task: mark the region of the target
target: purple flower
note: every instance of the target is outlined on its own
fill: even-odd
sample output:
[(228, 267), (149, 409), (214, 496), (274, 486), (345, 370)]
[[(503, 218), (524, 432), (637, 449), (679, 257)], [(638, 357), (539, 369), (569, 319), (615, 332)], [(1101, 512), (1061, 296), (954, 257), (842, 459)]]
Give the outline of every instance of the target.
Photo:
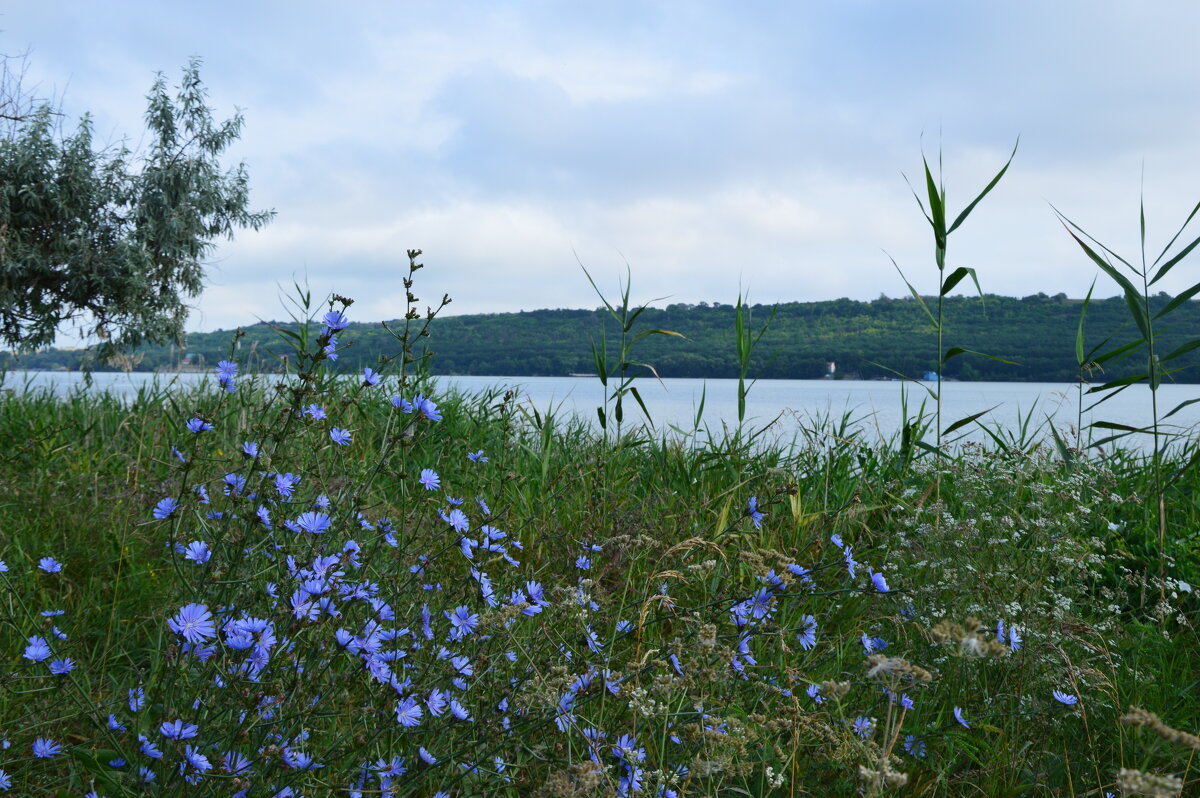
[(216, 367), (218, 382), (227, 392), (232, 393), (237, 389), (234, 381), (237, 374), (238, 366), (236, 362), (227, 360), (223, 360), (218, 363)]
[(333, 442), (341, 446), (349, 445), (352, 441), (351, 433), (349, 431), (342, 428), (335, 427), (330, 430), (330, 437)]
[(340, 311), (335, 311), (331, 310), (323, 316), (322, 321), (329, 332), (336, 332), (345, 329), (349, 324), (348, 318)]
[(34, 662), (41, 662), (48, 658), (51, 654), (51, 650), (46, 640), (40, 636), (33, 636), (28, 638), (29, 645), (25, 648), (24, 657)]
[(332, 361), (336, 361), (338, 358), (337, 350), (338, 344), (337, 336), (333, 334), (329, 334), (329, 342), (322, 350), (325, 355)]
[(916, 738), (915, 735), (907, 735), (903, 743), (904, 750), (910, 755), (916, 758), (924, 758), (926, 755), (926, 747), (924, 742)]
[(242, 450), (244, 456), (248, 458), (256, 458), (259, 453), (258, 445), (257, 442), (252, 442), (248, 441), (243, 443)]
[(870, 573), (870, 577), (875, 589), (879, 592), (884, 593), (889, 592), (889, 587), (885, 578), (882, 573), (876, 572), (872, 570)]
[(55, 675), (63, 675), (68, 673), (76, 667), (76, 663), (70, 658), (52, 660), (49, 666), (50, 672)]
[(174, 511), (179, 509), (179, 502), (172, 498), (168, 497), (154, 506), (154, 516), (159, 521), (170, 517)]
[(205, 542), (201, 541), (193, 541), (184, 549), (184, 558), (195, 562), (200, 565), (208, 562), (211, 557), (211, 552)]
[(868, 656), (874, 652), (884, 650), (887, 646), (887, 641), (879, 637), (871, 637), (864, 633), (860, 639), (864, 648), (864, 655)]
[(418, 393), (413, 402), (418, 412), (422, 413), (426, 418), (432, 421), (441, 421), (442, 417), (434, 401)]
[[(187, 761), (197, 772), (201, 773), (211, 769), (211, 764), (207, 758), (196, 748), (189, 744), (185, 746), (185, 757)], [(184, 779), (194, 784), (198, 779), (198, 774), (190, 774)]]
[(811, 615), (804, 615), (801, 619), (801, 623), (804, 627), (801, 632), (797, 634), (799, 644), (803, 650), (810, 650), (816, 646), (816, 636), (817, 624), (815, 618)]
[(751, 520), (755, 527), (760, 529), (762, 524), (763, 515), (757, 508), (757, 498), (753, 496), (749, 498), (748, 506), (748, 510)]
[(291, 498), (293, 494), (294, 490), (300, 479), (290, 472), (285, 474), (276, 474), (274, 477), (274, 484), (278, 493), (285, 498)]
[(248, 773), (252, 767), (252, 762), (245, 756), (238, 752), (228, 752), (222, 758), (222, 769), (232, 775), (243, 775)]
[(303, 531), (313, 534), (321, 534), (325, 532), (330, 528), (331, 522), (329, 516), (324, 513), (310, 511), (302, 514), (296, 519), (296, 525)]
[(481, 449), (476, 452), (469, 453), (468, 458), (472, 461), (485, 463), (489, 461), (488, 457), (484, 455), (484, 450)]
[(873, 721), (869, 718), (860, 716), (856, 718), (853, 724), (853, 730), (855, 734), (861, 738), (866, 739), (870, 734), (874, 725)]
[(968, 721), (964, 719), (962, 708), (956, 706), (953, 710), (953, 714), (956, 720), (965, 728), (970, 728), (970, 725)]
[(479, 618), (478, 614), (472, 614), (466, 604), (456, 608), (452, 613), (448, 611), (444, 612), (445, 617), (449, 620), (452, 626), (451, 640), (460, 640), (472, 632), (478, 624)]
[(213, 425), (199, 417), (195, 417), (186, 422), (186, 426), (189, 431), (195, 434), (205, 431), (210, 431), (214, 429)]
[(468, 711), (456, 698), (452, 697), (450, 700), (450, 706), (451, 712), (455, 718), (465, 721), (473, 721)]
[(423, 714), (423, 709), (414, 697), (409, 696), (402, 700), (398, 701), (396, 708), (396, 715), (398, 723), (405, 727), (414, 727), (420, 724)]
[(128, 692), (128, 705), (131, 712), (136, 712), (145, 706), (145, 696), (143, 687), (131, 688)]
[(52, 739), (39, 737), (34, 742), (32, 748), (33, 755), (38, 758), (51, 758), (62, 752), (61, 746)]
[(851, 578), (855, 578), (856, 572), (856, 568), (859, 563), (853, 559), (851, 546), (848, 545), (843, 548), (843, 554), (848, 573)]
[(52, 557), (44, 557), (39, 560), (39, 568), (48, 573), (57, 573), (62, 571), (62, 564), (58, 562)]
[(426, 468), (421, 471), (419, 479), (420, 483), (424, 486), (426, 490), (436, 490), (440, 485), (440, 477), (433, 469)]
[(466, 515), (460, 509), (456, 508), (451, 510), (446, 519), (457, 532), (464, 533), (469, 530), (469, 521)]
[(301, 415), (307, 415), (314, 420), (322, 420), (327, 418), (327, 414), (322, 407), (314, 403), (311, 403), (301, 411)]
[(206, 605), (193, 603), (181, 608), (175, 616), (168, 620), (168, 625), (170, 629), (181, 636), (189, 643), (194, 645), (202, 643), (214, 637), (216, 632), (212, 616)]
[(426, 702), (427, 707), (433, 716), (438, 717), (443, 714), (447, 705), (447, 700), (446, 693), (436, 688), (434, 688), (430, 693), (429, 697)]
[(310, 754), (292, 749), (286, 749), (283, 755), (283, 762), (293, 769), (308, 770), (317, 769), (323, 767), (323, 764), (315, 762)]
[(1072, 706), (1078, 704), (1078, 698), (1076, 695), (1058, 690), (1053, 690), (1052, 695), (1056, 700), (1065, 705)]
[(368, 367), (364, 369), (364, 386), (371, 387), (379, 384), (380, 380), (380, 375), (372, 370), (372, 369)]
[(402, 397), (397, 395), (392, 397), (390, 400), (393, 406), (405, 413), (412, 413), (415, 409), (412, 403)]
[(224, 476), (223, 481), (225, 484), (223, 490), (226, 495), (239, 495), (244, 492), (246, 483), (246, 477), (234, 473), (229, 473)]
[(143, 755), (153, 759), (160, 759), (164, 756), (162, 752), (153, 742), (143, 735), (139, 735), (140, 746), (140, 750)]
[(180, 718), (175, 720), (163, 723), (160, 728), (162, 735), (167, 738), (177, 740), (193, 738), (197, 736), (199, 730), (197, 725), (183, 722)]

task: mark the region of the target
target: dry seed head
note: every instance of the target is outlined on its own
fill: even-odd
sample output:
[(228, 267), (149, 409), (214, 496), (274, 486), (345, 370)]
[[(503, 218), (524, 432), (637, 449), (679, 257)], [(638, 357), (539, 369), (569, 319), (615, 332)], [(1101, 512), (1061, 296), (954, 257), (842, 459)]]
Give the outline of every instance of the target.
[(849, 691), (851, 686), (849, 681), (844, 681), (840, 682), (834, 681), (825, 681), (820, 684), (820, 691), (823, 696), (834, 698), (840, 698), (845, 696)]
[(866, 678), (878, 678), (891, 675), (899, 677), (906, 677), (918, 682), (928, 682), (932, 680), (932, 675), (925, 669), (899, 657), (890, 657), (874, 654), (865, 659), (864, 666), (867, 670)]
[(1120, 718), (1120, 722), (1124, 725), (1138, 727), (1149, 727), (1159, 736), (1163, 739), (1193, 750), (1200, 750), (1200, 739), (1197, 735), (1170, 727), (1164, 723), (1153, 713), (1141, 708), (1131, 707), (1125, 715)]
[(1118, 773), (1118, 784), (1124, 795), (1140, 795), (1152, 798), (1174, 798), (1181, 793), (1183, 786), (1183, 780), (1173, 776), (1161, 776), (1131, 769), (1121, 769)]
[(870, 768), (863, 765), (859, 765), (859, 775), (865, 786), (867, 795), (876, 795), (886, 789), (905, 786), (909, 780), (907, 774), (894, 769), (886, 760), (875, 767)]

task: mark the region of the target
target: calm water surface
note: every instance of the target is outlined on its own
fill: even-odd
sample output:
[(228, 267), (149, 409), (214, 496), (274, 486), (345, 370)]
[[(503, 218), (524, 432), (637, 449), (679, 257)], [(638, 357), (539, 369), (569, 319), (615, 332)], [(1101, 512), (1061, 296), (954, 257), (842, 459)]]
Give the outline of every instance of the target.
[[(913, 415), (925, 399), (929, 413), (933, 407), (921, 383), (837, 380), (761, 380), (752, 387), (747, 402), (747, 421), (756, 429), (771, 423), (768, 438), (790, 440), (822, 418), (849, 416), (855, 428), (872, 438), (896, 435), (902, 424), (902, 396), (907, 396), (908, 414)], [(1051, 420), (1062, 431), (1076, 426), (1078, 389), (1070, 384), (1036, 383), (947, 382), (943, 384), (943, 427), (962, 417), (988, 410), (980, 421), (1016, 432), (1024, 422), (1032, 432)], [(715, 431), (737, 424), (737, 381), (728, 379), (640, 380), (636, 383), (657, 428), (692, 430), (702, 396), (705, 401), (700, 425)], [(470, 393), (496, 389), (512, 389), (526, 406), (563, 415), (575, 413), (596, 423), (596, 407), (603, 402), (604, 391), (596, 378), (548, 377), (457, 377), (438, 377), (439, 389), (453, 388)], [(1140, 384), (1129, 388), (1085, 415), (1084, 423), (1103, 420), (1134, 426), (1149, 424), (1151, 391)], [(195, 385), (210, 377), (204, 374), (96, 373), (91, 391), (106, 391), (129, 397), (145, 386)], [(61, 395), (83, 388), (83, 379), (77, 372), (9, 372), (3, 387), (17, 391), (47, 389)], [(1159, 387), (1160, 416), (1184, 401), (1200, 398), (1200, 385), (1167, 385)], [(1200, 405), (1189, 405), (1167, 421), (1178, 428), (1195, 430), (1200, 424)], [(627, 397), (625, 423), (641, 423), (641, 410)], [(970, 440), (988, 440), (973, 424)], [(1095, 396), (1084, 396), (1085, 407)]]

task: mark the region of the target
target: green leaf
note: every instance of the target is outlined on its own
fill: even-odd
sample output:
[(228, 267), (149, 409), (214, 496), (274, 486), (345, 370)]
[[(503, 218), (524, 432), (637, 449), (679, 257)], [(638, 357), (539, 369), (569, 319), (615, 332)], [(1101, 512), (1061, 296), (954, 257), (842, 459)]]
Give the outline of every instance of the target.
[(946, 363), (952, 358), (961, 354), (970, 354), (984, 357), (999, 362), (1011, 365), (1019, 365), (1018, 363), (995, 356), (980, 352), (959, 347), (952, 347), (946, 351), (942, 363)]
[(643, 401), (637, 388), (633, 387), (630, 392), (642, 411), (647, 421), (653, 426), (653, 421), (649, 412), (644, 402)]
[(634, 342), (651, 335), (671, 336), (686, 339), (686, 337), (680, 333), (661, 329), (653, 329), (639, 332), (634, 336), (633, 341)]
[(938, 326), (937, 320), (930, 310), (921, 296), (907, 279), (894, 259), (889, 254), (888, 256), (907, 287), (914, 298), (925, 313), (936, 330)]
[(1198, 293), (1200, 293), (1200, 282), (1189, 288), (1185, 291), (1177, 296), (1155, 315), (1156, 319), (1168, 314), (1176, 308), (1189, 300)]
[(1186, 400), (1177, 405), (1176, 407), (1162, 417), (1163, 421), (1184, 408), (1193, 404), (1200, 402), (1200, 398), (1196, 398), (1194, 399)]
[(918, 448), (940, 457), (948, 457), (948, 455), (938, 448), (922, 440), (917, 439), (912, 441), (912, 445)]
[(1089, 389), (1086, 393), (1088, 394), (1106, 391), (1116, 387), (1126, 386), (1148, 380), (1149, 374), (1137, 374), (1107, 382), (1099, 386), (1095, 386)]
[(1163, 361), (1168, 361), (1181, 356), (1200, 347), (1200, 339), (1193, 339), (1193, 340), (1181, 345), (1167, 355), (1162, 358)]
[(1131, 314), (1141, 333), (1144, 340), (1149, 341), (1151, 337), (1150, 322), (1140, 294), (1130, 280), (1097, 253), (1071, 229), (1075, 225), (1060, 214), (1060, 218), (1068, 232), (1094, 262), (1120, 286)]
[(996, 186), (1007, 170), (1016, 154), (1019, 143), (1019, 136), (1015, 143), (1011, 154), (1003, 167), (995, 176), (985, 188), (959, 215), (955, 220), (947, 232), (947, 235), (951, 233), (961, 225), (979, 202)]
[(1076, 458), (1075, 454), (1068, 446), (1055, 427), (1051, 423), (1050, 429), (1057, 449), (1064, 463), (1070, 471), (1073, 468)]
[(947, 233), (945, 219), (944, 195), (940, 192), (935, 184), (930, 168), (924, 156), (923, 163), (926, 181), (926, 187), (929, 201), (936, 246), (941, 250), (945, 251)]
[(960, 419), (954, 422), (943, 431), (943, 435), (947, 435), (954, 431), (967, 425), (990, 412), (1000, 405), (985, 410)]
[(1088, 309), (1095, 285), (1095, 280), (1094, 278), (1082, 305), (1075, 343), (1077, 364), (1081, 370), (1086, 363), (1084, 352), (1084, 324)]
[(1111, 360), (1121, 358), (1140, 348), (1145, 345), (1145, 341), (1141, 340), (1136, 340), (1103, 354), (1094, 357), (1091, 362), (1101, 365)]
[(602, 333), (601, 340), (601, 346), (598, 352), (593, 338), (592, 344), (592, 351), (594, 364), (596, 368), (598, 377), (603, 387), (607, 387), (608, 381), (606, 349), (606, 345), (605, 338)]
[(1136, 427), (1116, 422), (1101, 421), (1097, 421), (1090, 425), (1095, 428), (1114, 430), (1120, 430), (1132, 433), (1142, 433), (1151, 432), (1150, 428), (1142, 427)]
[[(1170, 249), (1180, 237), (1195, 217), (1196, 212), (1200, 211), (1200, 203), (1196, 203), (1191, 212), (1172, 236), (1170, 241), (1166, 242), (1166, 246), (1163, 247), (1163, 251), (1158, 253), (1158, 257), (1154, 259), (1154, 265), (1158, 265), (1159, 260), (1162, 260)], [(1157, 275), (1150, 283), (1152, 287), (1159, 277), (1163, 277), (1165, 272), (1160, 268)], [(1163, 264), (1167, 270), (1176, 264), (1175, 263), (1169, 265)], [(1175, 262), (1178, 263), (1178, 258), (1175, 258)]]
[(941, 288), (941, 296), (945, 296), (965, 277), (969, 275), (972, 279), (978, 292), (982, 297), (982, 292), (977, 277), (975, 269), (966, 267), (958, 267), (944, 281)]
[(1177, 264), (1197, 247), (1200, 243), (1200, 236), (1198, 238), (1190, 242), (1186, 247), (1170, 260), (1162, 265), (1158, 270), (1154, 277), (1149, 281), (1148, 285), (1152, 285), (1162, 278)]

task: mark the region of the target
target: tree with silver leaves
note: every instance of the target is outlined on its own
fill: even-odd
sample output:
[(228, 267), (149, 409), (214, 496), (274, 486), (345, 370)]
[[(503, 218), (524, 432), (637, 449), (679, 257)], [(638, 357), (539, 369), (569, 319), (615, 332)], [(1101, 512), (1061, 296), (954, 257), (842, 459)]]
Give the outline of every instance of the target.
[(188, 298), (197, 296), (203, 287), (204, 261), (218, 238), (231, 238), (236, 228), (259, 229), (275, 215), (273, 211), (249, 211), (248, 178), (244, 163), (224, 171), (218, 157), (239, 137), (244, 122), (240, 113), (221, 123), (214, 121), (199, 74), (199, 62), (194, 58), (185, 69), (178, 91), (172, 99), (161, 72), (149, 92), (146, 118), (149, 146), (138, 156), (125, 147), (95, 149), (91, 117), (85, 115), (71, 136), (58, 132), (58, 113), (48, 102), (32, 103), (11, 77), (1, 88), (0, 106), (11, 128), (0, 140), (0, 345), (26, 350), (52, 344), (59, 328), (69, 320), (101, 340), (100, 357), (143, 343), (182, 339)]

